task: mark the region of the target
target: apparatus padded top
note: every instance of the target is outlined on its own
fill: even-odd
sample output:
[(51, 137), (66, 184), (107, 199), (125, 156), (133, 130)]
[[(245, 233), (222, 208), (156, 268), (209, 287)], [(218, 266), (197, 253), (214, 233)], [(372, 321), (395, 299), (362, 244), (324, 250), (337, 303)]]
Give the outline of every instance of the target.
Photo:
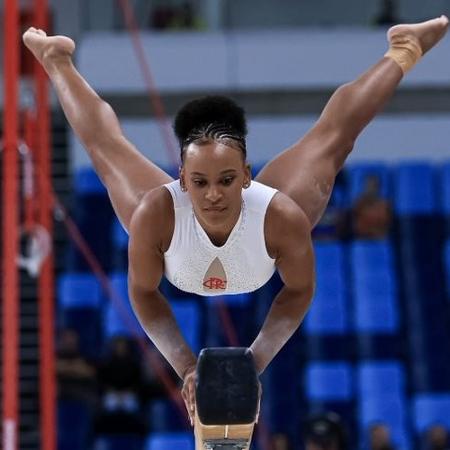
[(255, 421), (258, 409), (259, 396), (258, 391), (258, 378), (252, 353), (248, 348), (231, 347), (229, 348), (205, 348), (200, 353), (197, 366), (196, 401), (197, 413), (202, 424), (207, 425), (220, 425), (249, 424)]

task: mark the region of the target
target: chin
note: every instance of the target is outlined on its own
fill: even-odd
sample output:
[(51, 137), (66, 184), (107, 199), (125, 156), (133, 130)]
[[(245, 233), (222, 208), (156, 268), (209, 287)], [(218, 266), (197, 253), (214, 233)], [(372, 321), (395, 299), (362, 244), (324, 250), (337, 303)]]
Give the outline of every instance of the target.
[(205, 222), (211, 225), (220, 225), (227, 221), (229, 218), (229, 212), (228, 208), (224, 211), (203, 211), (202, 218)]

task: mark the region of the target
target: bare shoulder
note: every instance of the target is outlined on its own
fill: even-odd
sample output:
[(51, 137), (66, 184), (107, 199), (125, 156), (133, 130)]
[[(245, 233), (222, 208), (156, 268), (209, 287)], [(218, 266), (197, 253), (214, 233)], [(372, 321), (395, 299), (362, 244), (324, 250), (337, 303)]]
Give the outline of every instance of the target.
[(163, 253), (169, 246), (173, 234), (175, 217), (174, 212), (173, 200), (171, 194), (163, 185), (146, 193), (141, 200), (133, 215), (130, 228), (130, 234), (137, 233), (141, 239), (147, 239), (152, 242), (157, 243)]
[(299, 245), (303, 241), (310, 242), (311, 225), (305, 213), (295, 201), (281, 192), (277, 192), (271, 201), (267, 210), (265, 221), (265, 235), (267, 248), (270, 256), (278, 259), (280, 251), (284, 248), (291, 245)]

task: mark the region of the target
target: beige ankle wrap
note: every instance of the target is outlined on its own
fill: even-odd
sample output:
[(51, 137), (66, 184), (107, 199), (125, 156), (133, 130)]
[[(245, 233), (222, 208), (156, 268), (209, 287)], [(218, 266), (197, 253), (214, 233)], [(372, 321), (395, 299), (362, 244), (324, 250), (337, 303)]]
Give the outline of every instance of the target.
[(422, 50), (417, 38), (415, 36), (398, 33), (390, 37), (390, 47), (384, 56), (393, 59), (401, 68), (405, 75), (418, 61), (422, 55)]

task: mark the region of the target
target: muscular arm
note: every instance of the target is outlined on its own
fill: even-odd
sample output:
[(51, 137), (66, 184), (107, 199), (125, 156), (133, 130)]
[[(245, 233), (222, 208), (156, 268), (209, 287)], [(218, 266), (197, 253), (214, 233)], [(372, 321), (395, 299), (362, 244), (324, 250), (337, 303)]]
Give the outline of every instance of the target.
[(284, 285), (274, 300), (260, 332), (251, 346), (258, 372), (261, 373), (294, 333), (302, 321), (310, 305), (314, 289), (314, 262), (312, 246), (310, 235), (310, 223), (300, 208), (290, 200), (277, 202), (275, 198), (268, 212), (273, 217), (268, 217), (266, 221), (266, 235), (272, 236), (271, 240), (276, 256), (276, 264)]
[(163, 261), (164, 233), (171, 228), (167, 218), (171, 205), (167, 206), (167, 198), (170, 194), (163, 187), (147, 194), (133, 215), (130, 226), (129, 255), (129, 273), (128, 278), (130, 298), (133, 308), (140, 323), (147, 335), (181, 378), (185, 375), (186, 370), (196, 365), (196, 358), (182, 336), (170, 306), (168, 302), (159, 291), (158, 287), (163, 273)]

